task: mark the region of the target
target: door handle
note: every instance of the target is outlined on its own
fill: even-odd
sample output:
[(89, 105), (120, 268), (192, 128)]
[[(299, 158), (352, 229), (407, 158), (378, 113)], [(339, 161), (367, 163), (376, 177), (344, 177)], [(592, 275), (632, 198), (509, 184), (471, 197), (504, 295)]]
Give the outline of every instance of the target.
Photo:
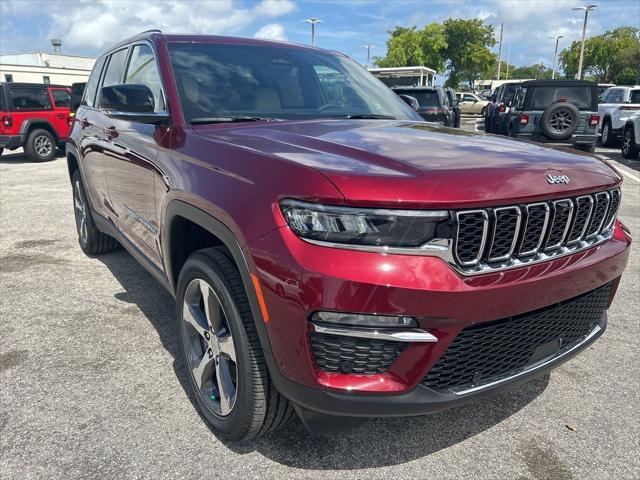
[(59, 119), (63, 119), (65, 118), (65, 114), (64, 114), (58, 113), (60, 114), (56, 114), (56, 117)]
[(118, 137), (120, 135), (119, 134), (116, 128), (112, 126), (104, 129), (104, 132), (107, 136), (109, 140), (111, 140)]

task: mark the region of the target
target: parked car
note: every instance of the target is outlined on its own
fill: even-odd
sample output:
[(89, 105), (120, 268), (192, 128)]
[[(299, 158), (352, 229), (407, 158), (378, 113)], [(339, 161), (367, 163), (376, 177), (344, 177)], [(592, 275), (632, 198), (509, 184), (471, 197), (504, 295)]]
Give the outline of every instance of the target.
[[(67, 157), (79, 245), (86, 254), (99, 255), (123, 246), (176, 298), (177, 368), (182, 368), (189, 395), (213, 430), (228, 439), (248, 439), (275, 429), (297, 414), (309, 428), (321, 430), (351, 424), (354, 417), (418, 415), (460, 405), (545, 373), (592, 344), (606, 329), (606, 314), (629, 256), (630, 236), (617, 218), (621, 178), (610, 166), (595, 157), (430, 125), (369, 73), (341, 53), (279, 42), (214, 36), (166, 35), (154, 30), (123, 41), (97, 58), (68, 140)], [(87, 288), (86, 296), (101, 295)]]
[(455, 94), (455, 91), (451, 88), (444, 88), (450, 108), (453, 112), (454, 118), (452, 126), (456, 128), (460, 128), (461, 113), (460, 108), (458, 104), (458, 100)]
[(573, 80), (534, 80), (521, 83), (514, 95), (513, 106), (506, 121), (507, 127), (507, 135), (532, 140), (539, 142), (573, 146), (584, 151), (593, 152), (598, 137), (597, 130), (599, 119), (597, 101), (597, 85), (592, 82)]
[(491, 98), (491, 102), (487, 106), (485, 110), (485, 132), (503, 134), (506, 130), (506, 120), (511, 107), (510, 106), (517, 87), (522, 82), (511, 82), (501, 84)]
[(486, 108), (490, 101), (484, 99), (477, 95), (473, 93), (465, 92), (456, 92), (460, 108), (462, 114), (478, 114), (484, 116)]
[(6, 82), (0, 84), (0, 155), (4, 149), (14, 150), (22, 146), (28, 159), (35, 162), (46, 161), (54, 158), (57, 146), (63, 146), (68, 134), (71, 120), (69, 115), (70, 97), (70, 90), (67, 86), (42, 84)]
[(455, 115), (449, 104), (446, 93), (442, 87), (393, 87), (392, 91), (398, 95), (407, 95), (413, 97), (418, 101), (419, 107), (417, 111), (420, 116), (429, 122), (439, 123), (445, 126), (454, 126), (455, 120)]
[(631, 159), (637, 159), (640, 152), (640, 111), (633, 113), (627, 120), (623, 132), (623, 139), (621, 151), (624, 158)]
[(627, 120), (635, 111), (640, 110), (640, 86), (617, 86), (608, 89), (602, 93), (598, 107), (598, 113), (600, 117), (599, 129), (601, 133), (601, 143), (605, 146), (611, 147), (616, 146), (623, 133), (623, 129)]

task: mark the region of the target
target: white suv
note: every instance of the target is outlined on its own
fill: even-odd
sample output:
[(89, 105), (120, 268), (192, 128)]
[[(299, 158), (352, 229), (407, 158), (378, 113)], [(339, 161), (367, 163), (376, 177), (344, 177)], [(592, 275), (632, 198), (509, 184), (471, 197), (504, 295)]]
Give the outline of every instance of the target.
[(616, 86), (608, 89), (603, 92), (599, 100), (598, 113), (600, 117), (601, 144), (611, 147), (615, 146), (618, 140), (623, 135), (623, 128), (627, 120), (635, 111), (640, 110), (640, 86)]

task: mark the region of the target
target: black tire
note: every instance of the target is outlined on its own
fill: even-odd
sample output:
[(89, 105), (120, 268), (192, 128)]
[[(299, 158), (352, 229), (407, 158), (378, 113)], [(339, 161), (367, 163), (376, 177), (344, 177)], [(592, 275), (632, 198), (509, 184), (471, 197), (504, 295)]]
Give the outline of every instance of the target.
[(33, 129), (28, 135), (25, 147), (25, 151), (27, 158), (33, 162), (43, 162), (52, 160), (56, 154), (56, 142), (53, 136), (49, 131), (42, 129)]
[(575, 148), (582, 151), (590, 153), (594, 153), (595, 151), (596, 144), (594, 142), (593, 144), (585, 145), (576, 145)]
[(3, 148), (0, 148), (0, 156), (1, 156), (3, 152)]
[(636, 145), (634, 132), (633, 127), (630, 126), (625, 128), (623, 136), (623, 141), (622, 145), (621, 152), (624, 158), (631, 159), (637, 159), (640, 152)]
[[(189, 257), (180, 273), (177, 289), (176, 305), (181, 361), (192, 398), (201, 415), (216, 433), (229, 440), (249, 440), (274, 430), (290, 421), (295, 412), (289, 401), (276, 390), (271, 380), (247, 297), (239, 273), (223, 249), (211, 248), (196, 252)], [(222, 309), (220, 315), (229, 331), (234, 348), (236, 381), (232, 408), (225, 415), (215, 411), (216, 395), (206, 398), (195, 380), (192, 368), (194, 362), (193, 339), (188, 330), (188, 325), (184, 318), (185, 295), (194, 283), (202, 280), (210, 286)], [(215, 383), (217, 375), (212, 373), (212, 378), (206, 380)], [(208, 354), (211, 359), (211, 348), (205, 347)], [(214, 365), (218, 365), (217, 354)], [(221, 399), (217, 404), (222, 405)]]
[(573, 133), (577, 130), (580, 118), (580, 113), (577, 107), (571, 103), (567, 102), (557, 102), (547, 107), (543, 113), (540, 122), (541, 129), (547, 138), (554, 140), (564, 140), (570, 138)]
[(602, 125), (601, 144), (606, 147), (615, 147), (616, 143), (616, 138), (611, 132), (611, 124), (609, 119), (605, 119)]
[(484, 116), (486, 111), (486, 107), (483, 107), (481, 110), (480, 115), (483, 116)]
[(93, 219), (79, 171), (77, 169), (72, 176), (73, 205), (79, 244), (83, 252), (88, 255), (94, 255), (108, 253), (119, 249), (119, 243), (112, 237), (98, 230)]
[(485, 133), (491, 133), (492, 117), (490, 116), (485, 116), (484, 119), (484, 129)]

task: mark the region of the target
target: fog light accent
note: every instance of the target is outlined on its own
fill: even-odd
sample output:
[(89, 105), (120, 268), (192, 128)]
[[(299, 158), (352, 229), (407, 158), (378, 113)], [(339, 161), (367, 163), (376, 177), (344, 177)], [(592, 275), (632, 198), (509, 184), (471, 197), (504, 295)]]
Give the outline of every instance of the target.
[(340, 312), (315, 312), (311, 318), (314, 323), (339, 325), (344, 326), (367, 327), (373, 328), (392, 327), (418, 327), (417, 322), (412, 317), (402, 316), (375, 315), (367, 314), (359, 314)]

